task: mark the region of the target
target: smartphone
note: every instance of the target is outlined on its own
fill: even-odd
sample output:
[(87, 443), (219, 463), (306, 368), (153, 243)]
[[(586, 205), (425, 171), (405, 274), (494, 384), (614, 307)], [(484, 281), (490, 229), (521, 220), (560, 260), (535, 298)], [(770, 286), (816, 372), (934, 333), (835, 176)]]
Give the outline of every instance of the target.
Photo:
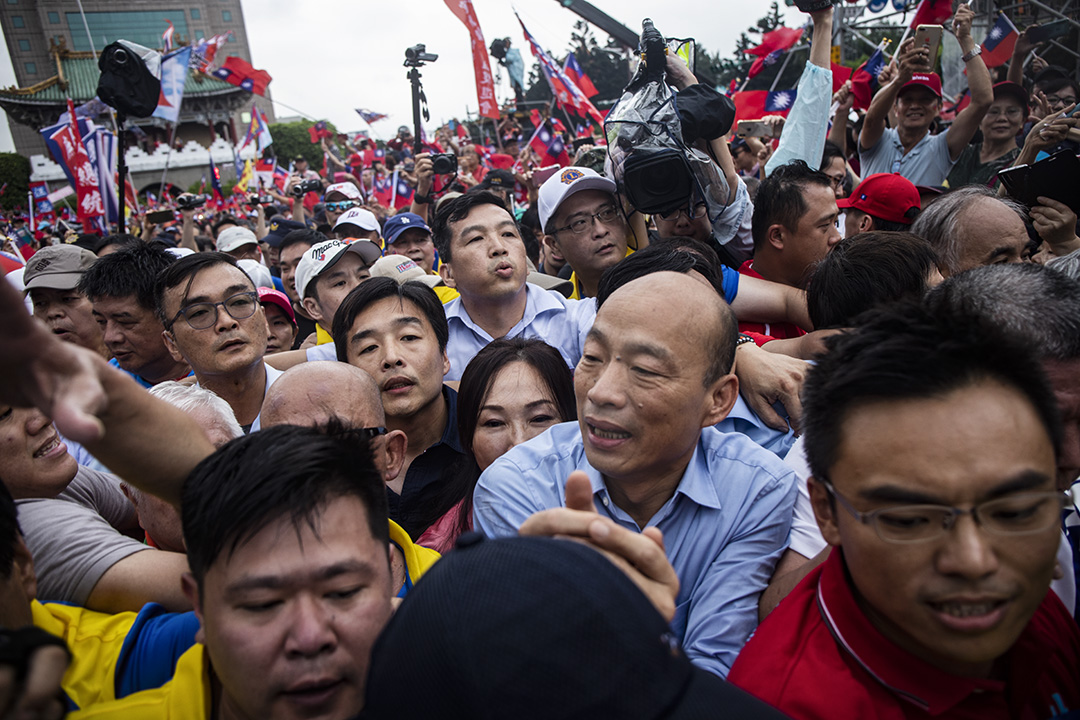
[(533, 179), (537, 187), (543, 184), (548, 179), (561, 169), (559, 165), (553, 165), (538, 169), (533, 172)]
[(146, 216), (147, 221), (154, 224), (159, 224), (171, 221), (175, 219), (174, 210), (164, 209), (148, 212)]
[(1069, 20), (1061, 19), (1049, 23), (1028, 28), (1026, 32), (1028, 37), (1031, 42), (1037, 44), (1066, 35), (1071, 31), (1072, 26)]
[(737, 124), (736, 134), (741, 137), (760, 137), (771, 138), (775, 137), (773, 126), (760, 120), (740, 120)]
[(932, 72), (937, 65), (941, 47), (943, 32), (943, 27), (940, 25), (919, 25), (916, 30), (915, 37), (915, 49), (924, 48), (928, 49), (930, 53), (929, 58), (929, 66)]

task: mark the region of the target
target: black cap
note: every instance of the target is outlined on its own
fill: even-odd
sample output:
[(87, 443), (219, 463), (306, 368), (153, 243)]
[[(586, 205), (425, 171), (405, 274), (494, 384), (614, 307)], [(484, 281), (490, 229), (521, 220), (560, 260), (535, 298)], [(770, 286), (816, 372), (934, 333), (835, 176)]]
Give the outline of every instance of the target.
[(484, 189), (491, 188), (502, 190), (514, 190), (516, 179), (513, 174), (508, 171), (500, 169), (495, 169), (489, 171), (485, 176), (479, 187)]
[(714, 675), (692, 665), (679, 648), (666, 622), (626, 575), (595, 550), (572, 541), (522, 537), (486, 540), (474, 532), (461, 536), (456, 549), (443, 558), (412, 589), (375, 645), (367, 682), (367, 697), (361, 718), (428, 719), (514, 718), (520, 720), (659, 718), (779, 718), (783, 715)]

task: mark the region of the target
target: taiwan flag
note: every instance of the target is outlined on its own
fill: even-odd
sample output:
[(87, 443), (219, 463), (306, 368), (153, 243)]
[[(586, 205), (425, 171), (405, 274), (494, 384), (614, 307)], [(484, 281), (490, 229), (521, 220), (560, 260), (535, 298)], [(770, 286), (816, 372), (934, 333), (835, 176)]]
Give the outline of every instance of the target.
[(539, 163), (542, 168), (555, 164), (562, 166), (570, 165), (570, 159), (562, 138), (552, 130), (550, 123), (544, 122), (537, 128), (529, 142), (529, 146), (533, 149), (540, 158)]
[(272, 79), (269, 73), (263, 70), (257, 70), (241, 58), (233, 56), (227, 58), (219, 69), (213, 71), (212, 75), (229, 83), (256, 94), (264, 95), (267, 87)]
[(982, 57), (987, 67), (997, 67), (1009, 61), (1019, 35), (1018, 30), (1004, 13), (999, 13), (998, 19), (990, 29), (982, 45)]
[(569, 53), (564, 64), (564, 73), (575, 83), (585, 96), (590, 98), (600, 93), (591, 80), (581, 67), (576, 58), (575, 53)]
[(854, 96), (854, 109), (868, 109), (873, 96), (879, 88), (878, 76), (886, 64), (884, 53), (884, 44), (880, 44), (865, 64), (855, 70), (851, 77), (852, 83), (852, 92)]
[(762, 58), (776, 51), (785, 51), (794, 45), (802, 37), (803, 28), (790, 28), (781, 26), (764, 34), (760, 45), (746, 50), (745, 52)]
[(413, 197), (414, 191), (413, 187), (402, 177), (398, 177), (396, 169), (394, 174), (393, 197), (393, 202), (395, 209), (399, 209), (407, 205), (411, 205)]
[(736, 107), (736, 120), (744, 120), (757, 119), (767, 115), (787, 115), (797, 95), (797, 90), (767, 91), (749, 91), (737, 92), (732, 98)]
[(920, 0), (916, 12), (910, 25), (911, 30), (915, 30), (920, 25), (936, 25), (941, 24), (953, 14), (952, 4), (952, 0)]

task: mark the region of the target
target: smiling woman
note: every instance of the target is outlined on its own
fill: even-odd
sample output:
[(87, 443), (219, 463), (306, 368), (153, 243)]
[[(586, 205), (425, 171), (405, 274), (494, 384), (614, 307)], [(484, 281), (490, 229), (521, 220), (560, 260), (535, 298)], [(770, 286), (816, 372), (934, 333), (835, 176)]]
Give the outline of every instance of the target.
[(446, 484), (441, 504), (453, 503), (452, 507), (419, 538), (418, 543), (444, 553), (453, 548), (457, 535), (472, 529), (472, 492), (480, 473), (499, 457), (514, 447), (540, 434), (556, 423), (577, 420), (571, 374), (559, 352), (540, 340), (514, 338), (496, 340), (488, 345), (475, 356), (463, 373), (458, 396), (458, 428), (463, 447), (470, 458), (452, 482)]

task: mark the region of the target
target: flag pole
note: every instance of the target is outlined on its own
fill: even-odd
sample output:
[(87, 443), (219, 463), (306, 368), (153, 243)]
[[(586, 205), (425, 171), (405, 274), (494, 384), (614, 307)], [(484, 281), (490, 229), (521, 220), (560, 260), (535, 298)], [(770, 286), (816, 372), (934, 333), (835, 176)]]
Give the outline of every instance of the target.
[[(177, 122), (173, 122), (170, 133), (169, 144), (169, 149), (167, 154), (166, 161), (163, 171), (160, 183), (158, 196), (162, 197), (165, 190), (166, 178), (174, 145)], [(122, 188), (120, 193), (123, 194)]]
[(792, 54), (789, 48), (789, 51), (785, 52), (785, 58), (771, 85), (769, 90), (770, 92), (774, 91), (791, 57)]

